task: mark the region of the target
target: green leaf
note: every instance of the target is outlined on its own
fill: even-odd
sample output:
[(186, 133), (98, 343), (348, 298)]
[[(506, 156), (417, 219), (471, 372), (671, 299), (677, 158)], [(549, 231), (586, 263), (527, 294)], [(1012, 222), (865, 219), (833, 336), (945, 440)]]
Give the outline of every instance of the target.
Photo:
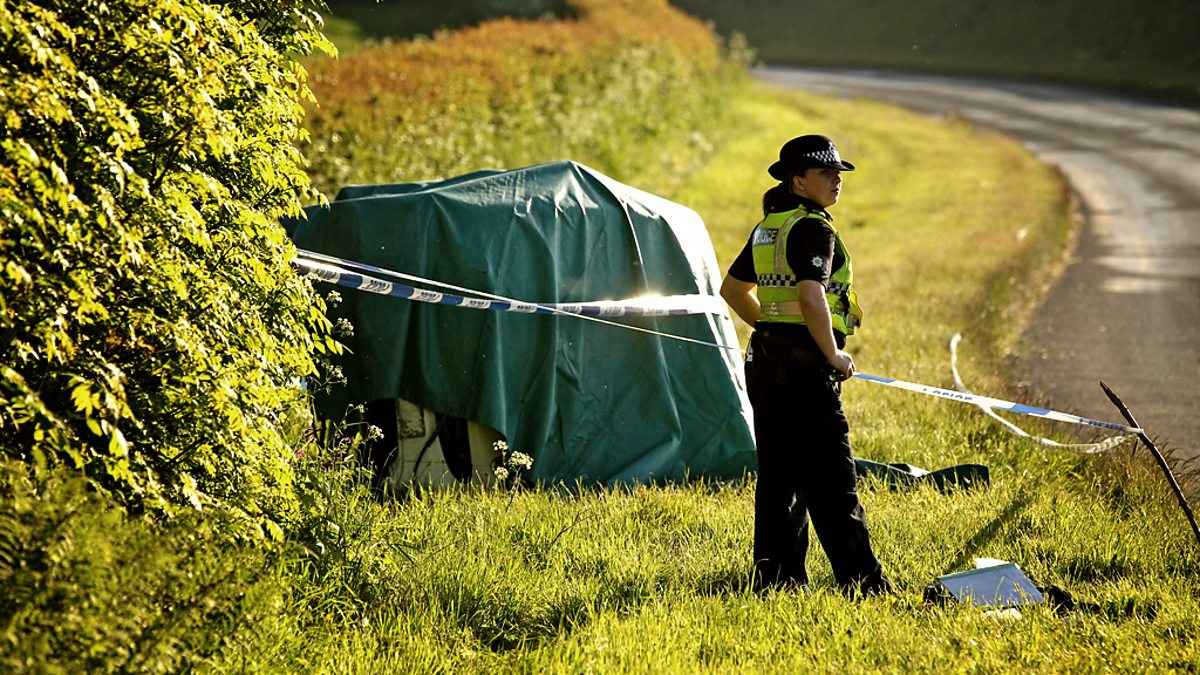
[(109, 454), (115, 457), (128, 457), (128, 444), (123, 434), (120, 429), (114, 428), (108, 447)]
[(82, 381), (71, 390), (71, 397), (77, 411), (82, 412), (87, 415), (96, 409), (93, 403), (93, 397), (88, 382)]

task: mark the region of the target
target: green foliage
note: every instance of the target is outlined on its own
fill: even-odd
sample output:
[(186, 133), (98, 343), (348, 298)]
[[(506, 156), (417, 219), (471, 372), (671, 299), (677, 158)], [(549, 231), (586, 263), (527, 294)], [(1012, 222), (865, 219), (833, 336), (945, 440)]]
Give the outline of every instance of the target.
[(567, 3), (573, 19), (530, 21), (497, 20), (431, 40), (373, 45), (337, 61), (322, 60), (309, 65), (319, 105), (313, 108), (307, 123), (312, 139), (302, 147), (310, 160), (314, 185), (331, 194), (346, 184), (385, 183), (449, 177), (484, 168), (512, 168), (568, 158), (650, 191), (661, 191), (679, 182), (712, 148), (727, 106), (745, 79), (736, 59), (723, 57), (711, 30), (661, 2), (636, 3), (625, 0), (573, 0)]
[[(1110, 455), (1103, 462), (1032, 448), (968, 410), (848, 384), (856, 447), (872, 458), (935, 466), (974, 459), (993, 467), (991, 488), (953, 493), (863, 491), (876, 545), (900, 596), (855, 602), (831, 591), (831, 570), (816, 546), (810, 559), (812, 590), (759, 596), (748, 590), (753, 483), (585, 491), (470, 490), (378, 502), (362, 481), (355, 460), (357, 431), (319, 443), (309, 437), (289, 379), (312, 370), (309, 353), (327, 342), (321, 303), (285, 269), (288, 247), (268, 221), (293, 206), (304, 184), (290, 141), (298, 136), (292, 95), (304, 92), (299, 71), (261, 66), (285, 48), (304, 53), (289, 3), (107, 5), (0, 0), (0, 148), (0, 350), (0, 671), (425, 672), (1187, 671), (1198, 661), (1200, 560), (1157, 476)], [(356, 72), (382, 77), (358, 88), (333, 69), (321, 71), (330, 90), (363, 97), (344, 104), (328, 98), (322, 148), (345, 162), (320, 180), (400, 180), (476, 168), (486, 158), (513, 163), (574, 153), (697, 208), (709, 224), (722, 263), (731, 260), (757, 216), (756, 199), (778, 143), (802, 129), (829, 132), (859, 165), (836, 212), (861, 264), (870, 315), (855, 356), (878, 371), (932, 381), (945, 374), (945, 339), (965, 326), (969, 383), (990, 394), (1004, 380), (998, 352), (1022, 320), (1011, 278), (1036, 273), (1067, 240), (1065, 209), (1057, 181), (1016, 146), (954, 122), (937, 122), (876, 105), (752, 88), (702, 58), (692, 65), (666, 40), (630, 40), (633, 0), (586, 4), (615, 21), (527, 31), (506, 22), (471, 38), (518, 36), (512, 52), (548, 71), (508, 86), (476, 69), (496, 52), (436, 66), (443, 88), (405, 93), (399, 82), (420, 77), (430, 62), (354, 61)], [(1013, 622), (970, 608), (925, 606), (919, 591), (934, 575), (963, 569), (975, 554), (1016, 560), (1035, 580), (1068, 588), (1080, 604), (1067, 616), (1039, 606)], [(287, 493), (298, 504), (283, 543), (228, 540), (246, 513), (281, 514)], [(172, 518), (130, 518), (120, 505), (189, 504), (189, 477), (205, 510), (175, 509)], [(589, 61), (556, 35), (621, 45)], [(1021, 234), (987, 225), (999, 204), (1030, 228)], [(662, 34), (696, 35), (694, 26), (651, 11)], [(381, 136), (388, 151), (373, 155), (371, 134), (406, 128), (414, 137)], [(690, 112), (652, 94), (679, 96)], [(555, 107), (535, 106), (557, 92)]]
[[(1114, 455), (1105, 462), (1038, 448), (1006, 434), (972, 409), (850, 383), (846, 398), (858, 449), (872, 459), (913, 462), (930, 468), (976, 460), (992, 467), (993, 487), (944, 495), (927, 489), (893, 494), (877, 484), (863, 492), (876, 545), (900, 596), (855, 602), (831, 591), (831, 569), (815, 544), (810, 561), (811, 591), (760, 596), (748, 591), (753, 484), (613, 490), (418, 494), (398, 503), (375, 504), (360, 490), (331, 490), (325, 533), (354, 532), (314, 560), (310, 606), (340, 608), (274, 653), (279, 662), (356, 670), (607, 672), (1041, 671), (1186, 669), (1196, 661), (1198, 552), (1187, 546), (1186, 527), (1151, 473), (1114, 475), (1112, 466), (1128, 466)], [(863, 368), (936, 383), (948, 380), (947, 341), (958, 330), (967, 334), (963, 367), (969, 383), (986, 393), (1004, 392), (1003, 349), (1029, 312), (1017, 278), (1035, 287), (1051, 273), (1071, 234), (1065, 198), (1057, 176), (1014, 143), (953, 120), (935, 121), (864, 101), (842, 101), (757, 87), (734, 90), (727, 113), (738, 124), (712, 133), (719, 141), (700, 169), (672, 184), (653, 166), (644, 167), (647, 180), (704, 215), (723, 264), (733, 259), (758, 215), (755, 198), (767, 187), (765, 171), (781, 141), (803, 130), (827, 131), (859, 165), (835, 211), (861, 267), (869, 322), (853, 348)], [(963, 606), (925, 606), (920, 589), (937, 575), (968, 568), (974, 555), (1014, 559), (1040, 584), (1056, 584), (1076, 595), (1076, 611), (1062, 615), (1047, 607), (1025, 608), (1021, 620), (1008, 620)], [(1012, 214), (1026, 231), (994, 222), (997, 210)], [(347, 104), (342, 113), (352, 128), (357, 109)], [(1004, 197), (1014, 193), (1026, 196), (1018, 206)]]
[(7, 672), (177, 672), (201, 666), (228, 648), (256, 642), (256, 636), (277, 620), (287, 596), (276, 571), (282, 567), (279, 556), (253, 541), (230, 544), (221, 515), (190, 513), (158, 524), (129, 519), (70, 469), (52, 469), (41, 483), (30, 480), (24, 466), (4, 456), (0, 459), (0, 605), (0, 670)]
[(306, 73), (291, 57), (324, 43), (304, 2), (165, 0), (0, 0), (0, 447), (40, 476), (60, 465), (81, 471), (100, 489), (132, 507), (168, 511), (213, 506), (238, 512), (250, 527), (271, 527), (291, 509), (289, 452), (281, 432), (284, 411), (298, 401), (297, 378), (313, 371), (314, 334), (326, 328), (319, 299), (288, 267), (292, 248), (275, 220), (312, 195), (294, 139), (299, 138)]

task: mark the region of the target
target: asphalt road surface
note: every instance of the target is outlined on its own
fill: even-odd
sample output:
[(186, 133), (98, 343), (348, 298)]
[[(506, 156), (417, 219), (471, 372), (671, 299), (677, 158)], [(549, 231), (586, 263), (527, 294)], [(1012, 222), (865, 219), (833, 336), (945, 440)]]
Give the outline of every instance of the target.
[(770, 83), (844, 97), (863, 97), (892, 102), (934, 116), (953, 114), (1018, 139), (1043, 160), (1059, 167), (1083, 201), (1085, 222), (1060, 279), (1049, 292), (1022, 339), (1017, 377), (1029, 384), (1031, 402), (1098, 419), (1124, 422), (1097, 384), (1102, 379), (1122, 398), (1145, 430), (1164, 448), (1174, 448), (1182, 457), (1200, 454), (1200, 110), (1154, 104), (1052, 86), (990, 82), (868, 71), (843, 71), (765, 67), (754, 71), (757, 77)]

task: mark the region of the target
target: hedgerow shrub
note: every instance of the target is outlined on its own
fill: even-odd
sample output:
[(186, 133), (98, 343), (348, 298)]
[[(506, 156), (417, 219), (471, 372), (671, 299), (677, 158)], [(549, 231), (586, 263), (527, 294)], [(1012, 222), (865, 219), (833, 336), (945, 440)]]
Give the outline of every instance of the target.
[(279, 547), (254, 538), (231, 543), (227, 534), (229, 513), (183, 512), (175, 519), (157, 524), (126, 516), (107, 499), (95, 493), (78, 473), (61, 466), (35, 481), (18, 461), (0, 456), (0, 599), (0, 672), (182, 672), (202, 667), (217, 654), (261, 650), (261, 635), (285, 619), (289, 596), (277, 572), (286, 566)]
[(313, 349), (323, 348), (326, 322), (320, 300), (288, 267), (293, 251), (276, 219), (312, 196), (295, 140), (300, 134), (306, 75), (294, 59), (324, 42), (303, 0), (0, 0), (0, 447), (37, 476), (61, 466), (85, 473), (94, 488), (137, 510), (167, 513), (183, 508), (211, 507), (237, 514), (251, 532), (263, 526), (278, 534), (277, 522), (295, 507), (283, 416), (300, 393), (295, 380), (313, 370)]
[(320, 105), (313, 108), (307, 122), (312, 140), (303, 146), (315, 185), (328, 192), (350, 183), (373, 183), (444, 178), (484, 168), (513, 168), (557, 159), (572, 159), (644, 188), (657, 191), (663, 185), (642, 183), (685, 172), (710, 148), (712, 133), (745, 77), (740, 62), (723, 52), (711, 29), (659, 0), (567, 0), (568, 20), (498, 19), (428, 40), (376, 44), (340, 60), (311, 63), (312, 86)]

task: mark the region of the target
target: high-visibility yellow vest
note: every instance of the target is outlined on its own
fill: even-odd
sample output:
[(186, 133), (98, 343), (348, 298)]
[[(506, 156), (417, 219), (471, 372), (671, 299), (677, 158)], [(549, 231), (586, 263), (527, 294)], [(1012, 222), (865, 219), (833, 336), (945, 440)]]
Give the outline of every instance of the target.
[(850, 336), (861, 323), (862, 313), (855, 294), (851, 289), (853, 274), (850, 255), (831, 220), (825, 214), (802, 207), (795, 210), (769, 214), (755, 229), (752, 236), (752, 252), (757, 282), (756, 292), (763, 309), (759, 321), (801, 324), (805, 323), (796, 291), (798, 280), (786, 261), (786, 242), (791, 228), (804, 219), (817, 219), (834, 230), (836, 253), (840, 253), (844, 263), (832, 272), (824, 291), (831, 313), (833, 329)]

